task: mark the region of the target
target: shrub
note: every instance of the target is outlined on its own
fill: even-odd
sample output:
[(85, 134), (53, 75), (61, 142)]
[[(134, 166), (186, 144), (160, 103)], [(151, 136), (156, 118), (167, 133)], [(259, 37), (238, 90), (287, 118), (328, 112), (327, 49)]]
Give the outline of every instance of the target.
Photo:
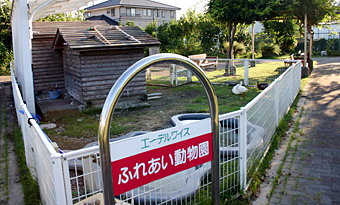
[(259, 46), (261, 54), (262, 54), (262, 57), (267, 57), (275, 55), (279, 55), (281, 54), (281, 50), (279, 46), (280, 45), (270, 43), (266, 44), (267, 43), (261, 43)]
[(0, 43), (0, 76), (5, 75), (10, 75), (10, 63), (13, 59), (12, 51), (9, 51), (6, 47), (1, 41)]
[[(234, 41), (233, 46), (234, 56), (244, 54), (246, 52), (246, 48), (243, 43), (240, 43), (236, 41)], [(229, 45), (230, 45), (228, 41), (227, 41), (223, 43), (224, 49), (227, 50), (229, 49)]]
[(340, 51), (332, 50), (326, 50), (327, 54), (327, 56), (340, 56)]

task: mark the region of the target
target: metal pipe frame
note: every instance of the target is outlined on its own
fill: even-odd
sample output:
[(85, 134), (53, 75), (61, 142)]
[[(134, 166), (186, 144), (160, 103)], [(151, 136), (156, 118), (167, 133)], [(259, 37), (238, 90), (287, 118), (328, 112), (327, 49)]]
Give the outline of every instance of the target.
[(98, 136), (100, 152), (103, 182), (104, 198), (105, 205), (110, 205), (115, 204), (115, 199), (113, 187), (113, 183), (111, 161), (109, 141), (110, 137), (110, 129), (111, 117), (115, 107), (124, 89), (135, 76), (143, 70), (155, 64), (163, 62), (181, 65), (185, 67), (195, 74), (203, 86), (207, 95), (209, 102), (211, 122), (213, 137), (213, 159), (211, 163), (212, 183), (212, 204), (220, 205), (220, 193), (219, 189), (220, 185), (219, 178), (220, 173), (219, 156), (219, 136), (218, 101), (212, 85), (202, 69), (198, 65), (188, 58), (175, 54), (165, 53), (163, 54), (158, 54), (147, 57), (137, 62), (124, 72), (112, 87), (107, 97), (103, 107), (99, 122), (99, 127)]

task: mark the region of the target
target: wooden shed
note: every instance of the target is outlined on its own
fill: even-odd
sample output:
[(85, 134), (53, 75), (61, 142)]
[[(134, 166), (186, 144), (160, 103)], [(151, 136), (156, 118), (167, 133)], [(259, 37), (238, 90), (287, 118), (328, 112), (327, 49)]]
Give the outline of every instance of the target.
[(47, 87), (52, 85), (55, 86), (65, 94), (65, 86), (63, 65), (62, 54), (61, 50), (56, 50), (52, 49), (53, 44), (57, 30), (60, 27), (66, 28), (69, 27), (74, 28), (80, 26), (88, 26), (103, 25), (110, 26), (104, 21), (76, 21), (72, 22), (33, 22), (32, 56), (32, 65), (34, 84), (34, 89), (37, 94), (47, 94)]
[[(108, 93), (113, 85), (122, 73), (133, 64), (145, 56), (144, 51), (144, 47), (158, 47), (160, 43), (138, 27), (124, 27), (110, 26), (104, 22), (98, 21), (85, 21), (76, 26), (58, 26), (52, 42), (47, 42), (43, 40), (45, 44), (51, 45), (50, 50), (46, 48), (51, 56), (49, 64), (51, 69), (45, 68), (45, 73), (38, 72), (34, 75), (35, 84), (35, 88), (43, 90), (49, 85), (57, 84), (58, 88), (65, 89), (68, 94), (72, 96), (80, 102), (87, 105), (100, 105), (104, 103)], [(133, 79), (124, 91), (120, 101), (129, 102), (123, 106), (129, 107), (132, 103), (140, 101), (146, 93), (146, 88), (145, 71)], [(35, 68), (44, 69), (37, 62)], [(36, 47), (34, 49), (41, 54), (42, 50)], [(49, 80), (43, 77), (49, 76)], [(38, 76), (43, 76), (40, 80)], [(42, 80), (47, 81), (42, 84)], [(47, 64), (42, 62), (40, 64)]]

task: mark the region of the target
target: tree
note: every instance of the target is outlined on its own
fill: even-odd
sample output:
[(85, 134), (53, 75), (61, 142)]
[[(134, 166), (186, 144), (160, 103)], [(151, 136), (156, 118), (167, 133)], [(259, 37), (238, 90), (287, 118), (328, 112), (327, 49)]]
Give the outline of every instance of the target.
[(200, 36), (201, 44), (204, 54), (205, 53), (211, 52), (211, 50), (217, 43), (218, 38), (218, 34), (219, 34), (221, 29), (220, 29), (218, 25), (211, 16), (210, 14), (204, 14), (206, 15), (200, 14), (198, 16), (198, 24), (197, 26), (200, 32), (199, 31)]
[(37, 20), (39, 22), (44, 22), (61, 21), (82, 21), (86, 18), (84, 16), (85, 12), (83, 9), (75, 12), (67, 12), (54, 14), (48, 15), (50, 16), (43, 17)]
[(307, 30), (311, 35), (310, 43), (311, 43), (313, 47), (313, 35), (314, 33), (312, 29), (313, 26), (317, 26), (319, 22), (326, 22), (330, 20), (332, 16), (337, 16), (336, 11), (339, 7), (340, 6), (336, 6), (336, 1), (334, 0), (296, 0), (293, 5), (287, 12), (287, 15), (291, 15), (295, 17), (300, 21), (301, 25), (304, 24), (305, 14), (307, 14), (307, 24), (306, 26)]
[[(279, 1), (273, 1), (251, 0), (211, 0), (208, 4), (208, 13), (215, 19), (222, 24), (220, 25), (226, 25), (228, 29), (228, 35), (227, 40), (230, 44), (229, 49), (227, 52), (227, 58), (234, 58), (232, 52), (235, 34), (238, 24), (250, 24), (254, 20), (260, 20), (272, 15), (273, 11), (279, 3)], [(228, 75), (229, 63), (227, 61), (225, 75)]]
[(9, 63), (13, 60), (12, 49), (12, 41), (11, 24), (10, 20), (11, 8), (11, 1), (9, 0), (5, 0), (0, 3), (1, 6), (0, 11), (0, 75), (9, 75), (10, 73), (10, 67)]
[(274, 20), (270, 21), (263, 21), (262, 23), (264, 27), (264, 32), (270, 35), (273, 39), (274, 44), (278, 44), (283, 52), (288, 53), (296, 46), (297, 40), (296, 42), (296, 37), (297, 25), (295, 21), (291, 20)]
[(173, 20), (168, 23), (164, 23), (158, 26), (156, 21), (150, 22), (144, 30), (146, 32), (161, 42), (160, 49), (161, 52), (168, 52), (175, 53), (187, 56), (190, 55), (204, 52), (207, 53), (212, 52), (212, 48), (216, 46), (217, 41), (217, 37), (220, 32), (220, 28), (208, 14), (197, 14), (194, 10), (189, 10), (186, 14), (181, 17), (178, 21)]
[(136, 26), (134, 21), (127, 21), (126, 24), (126, 26)]
[(157, 23), (158, 21), (156, 20), (154, 21), (152, 21), (147, 25), (146, 26), (144, 30), (144, 31), (150, 35), (154, 38), (158, 37), (157, 36), (157, 26), (158, 28)]

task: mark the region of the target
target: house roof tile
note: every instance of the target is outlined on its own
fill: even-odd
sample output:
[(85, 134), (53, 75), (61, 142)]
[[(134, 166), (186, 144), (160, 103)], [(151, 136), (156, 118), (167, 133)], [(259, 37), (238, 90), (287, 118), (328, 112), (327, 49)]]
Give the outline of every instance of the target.
[(157, 9), (176, 10), (180, 10), (181, 8), (165, 4), (149, 0), (110, 0), (103, 2), (86, 8), (84, 9), (89, 11), (92, 10), (102, 8), (118, 6), (133, 7), (137, 7), (150, 8)]

